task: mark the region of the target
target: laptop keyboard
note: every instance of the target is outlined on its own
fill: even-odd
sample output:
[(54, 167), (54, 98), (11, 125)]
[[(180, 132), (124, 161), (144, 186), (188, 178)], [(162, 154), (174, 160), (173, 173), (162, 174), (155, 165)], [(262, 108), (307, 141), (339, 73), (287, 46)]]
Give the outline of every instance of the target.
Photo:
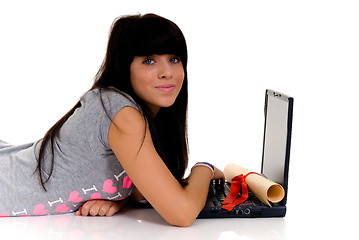
[[(230, 184), (231, 183), (227, 182), (224, 183), (219, 180), (213, 180), (210, 185), (206, 205), (207, 208), (220, 208), (224, 205), (222, 203), (228, 194), (230, 190)], [(249, 195), (247, 200), (238, 206), (241, 206), (239, 207), (258, 206), (264, 206), (264, 205), (253, 193), (249, 191)], [(238, 208), (237, 206), (234, 208)], [(240, 198), (240, 193), (239, 196)]]

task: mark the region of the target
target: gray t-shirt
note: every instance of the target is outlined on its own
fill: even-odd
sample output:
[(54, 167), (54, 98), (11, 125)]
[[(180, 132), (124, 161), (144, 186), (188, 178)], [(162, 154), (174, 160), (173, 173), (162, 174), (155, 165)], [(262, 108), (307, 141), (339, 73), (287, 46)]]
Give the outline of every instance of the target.
[[(111, 91), (101, 91), (102, 101), (108, 113), (106, 113), (100, 100), (100, 91), (96, 89), (85, 93), (81, 98), (81, 107), (77, 108), (60, 130), (60, 138), (54, 141), (54, 156), (55, 162), (52, 176), (45, 186), (48, 191), (44, 191), (40, 183), (39, 174), (35, 170), (38, 162), (37, 158), (42, 140), (33, 143), (17, 146), (13, 146), (0, 140), (0, 216), (15, 216), (56, 214), (74, 212), (85, 202), (91, 199), (121, 200), (127, 197), (132, 193), (134, 186), (108, 144), (108, 132), (111, 121), (117, 112), (127, 105), (138, 109), (131, 101), (119, 93)], [(47, 178), (50, 168), (50, 152), (48, 148), (45, 153), (44, 174)]]

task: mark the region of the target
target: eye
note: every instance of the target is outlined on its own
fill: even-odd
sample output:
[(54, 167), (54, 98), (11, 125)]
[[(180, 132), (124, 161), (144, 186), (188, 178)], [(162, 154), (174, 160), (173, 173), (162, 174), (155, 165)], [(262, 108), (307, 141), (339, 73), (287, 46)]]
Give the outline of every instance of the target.
[(179, 63), (181, 61), (179, 57), (172, 57), (172, 59), (171, 57), (169, 61), (172, 63)]
[(150, 65), (154, 63), (154, 60), (151, 58), (147, 58), (149, 59), (145, 59), (143, 62), (143, 64)]

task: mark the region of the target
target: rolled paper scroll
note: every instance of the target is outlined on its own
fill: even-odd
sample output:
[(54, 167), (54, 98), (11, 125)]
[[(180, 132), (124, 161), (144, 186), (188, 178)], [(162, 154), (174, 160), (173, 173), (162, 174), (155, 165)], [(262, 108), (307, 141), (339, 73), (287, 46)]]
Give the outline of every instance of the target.
[[(285, 195), (285, 191), (283, 187), (279, 184), (272, 181), (260, 175), (254, 174), (250, 174), (245, 178), (245, 182), (246, 182), (249, 188), (261, 202), (271, 207), (269, 201), (275, 203), (279, 202), (283, 199)], [(233, 178), (241, 174), (245, 175), (249, 173), (250, 171), (236, 164), (231, 163), (225, 167), (223, 172), (227, 181), (231, 182)]]

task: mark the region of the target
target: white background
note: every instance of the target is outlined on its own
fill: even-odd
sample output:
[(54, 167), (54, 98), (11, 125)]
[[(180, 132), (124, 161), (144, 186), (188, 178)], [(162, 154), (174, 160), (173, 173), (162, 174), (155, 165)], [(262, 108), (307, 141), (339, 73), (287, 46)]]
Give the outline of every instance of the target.
[(199, 161), (209, 161), (222, 168), (229, 162), (236, 162), (254, 171), (260, 171), (264, 115), (263, 109), (265, 88), (270, 88), (287, 94), (295, 98), (286, 231), (289, 237), (297, 230), (331, 236), (350, 235), (355, 234), (354, 223), (349, 217), (359, 213), (354, 204), (358, 198), (356, 172), (357, 150), (359, 130), (358, 92), (356, 82), (359, 78), (359, 2), (346, 0), (258, 1), (114, 1), (80, 1), (0, 0), (0, 139), (17, 145), (37, 140), (76, 103), (81, 95), (92, 86), (93, 78), (104, 58), (110, 26), (116, 17), (126, 14), (152, 12), (171, 19), (181, 28), (187, 40), (189, 56), (188, 68), (189, 88), (189, 120), (190, 166)]

